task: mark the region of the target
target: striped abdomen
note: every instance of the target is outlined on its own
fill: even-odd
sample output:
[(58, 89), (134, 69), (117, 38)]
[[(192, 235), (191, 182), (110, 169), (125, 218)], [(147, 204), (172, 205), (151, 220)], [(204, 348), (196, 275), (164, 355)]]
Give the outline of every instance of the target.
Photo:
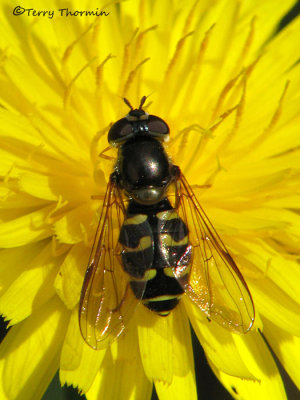
[[(124, 270), (129, 274), (131, 288), (138, 299), (142, 298), (143, 304), (151, 310), (163, 316), (168, 315), (170, 311), (176, 307), (184, 291), (182, 287), (187, 282), (191, 256), (191, 247), (188, 241), (188, 229), (170, 205), (166, 199), (151, 207), (141, 206), (132, 202), (128, 208), (127, 215), (120, 233), (119, 242), (123, 245), (122, 260)], [(178, 267), (182, 271), (179, 278), (175, 279), (172, 269)]]

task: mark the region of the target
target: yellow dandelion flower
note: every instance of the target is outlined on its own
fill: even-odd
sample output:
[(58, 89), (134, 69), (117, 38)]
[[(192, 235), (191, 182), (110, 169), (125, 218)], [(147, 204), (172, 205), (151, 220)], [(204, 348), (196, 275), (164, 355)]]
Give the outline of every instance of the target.
[[(286, 399), (285, 389), (268, 344), (298, 387), (300, 383), (298, 363), (300, 351), (299, 198), (299, 62), (299, 40), (300, 18), (295, 19), (275, 35), (277, 24), (293, 5), (294, 1), (265, 0), (167, 1), (134, 0), (105, 2), (76, 0), (64, 2), (58, 0), (45, 3), (32, 1), (29, 9), (6, 0), (1, 2), (0, 44), (1, 58), (0, 84), (1, 224), (0, 229), (1, 263), (0, 286), (0, 311), (11, 327), (0, 347), (0, 399), (40, 399), (58, 369), (61, 383), (77, 387), (89, 399), (150, 399), (154, 383), (159, 399), (197, 399), (190, 322), (205, 352), (209, 366), (235, 399)], [(142, 305), (138, 307), (119, 339), (97, 351), (87, 345), (80, 334), (78, 319), (78, 307), (83, 280), (91, 249), (107, 184), (115, 163), (116, 153), (108, 149), (107, 134), (111, 125), (129, 112), (121, 97), (126, 97), (135, 107), (144, 95), (148, 96), (146, 110), (166, 121), (170, 128), (171, 138), (166, 148), (174, 163), (180, 167), (238, 266), (252, 294), (256, 312), (255, 322), (249, 334), (237, 335), (210, 320), (185, 296), (167, 318), (162, 318)]]

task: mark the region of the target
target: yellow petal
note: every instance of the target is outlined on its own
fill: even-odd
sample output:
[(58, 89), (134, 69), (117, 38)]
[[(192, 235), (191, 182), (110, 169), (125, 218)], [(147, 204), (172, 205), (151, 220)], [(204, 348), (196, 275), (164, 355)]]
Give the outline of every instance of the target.
[(9, 247), (13, 247), (22, 246), (32, 242), (40, 240), (48, 237), (52, 235), (52, 230), (51, 226), (46, 223), (46, 220), (53, 208), (52, 204), (51, 206), (44, 207), (38, 210), (16, 218), (9, 221), (1, 224), (0, 229), (0, 246), (5, 248)]
[(300, 23), (299, 18), (296, 18), (289, 24), (266, 45), (265, 51), (267, 51), (267, 56), (262, 58), (253, 72), (251, 85), (253, 93), (260, 91), (267, 94), (270, 101), (266, 101), (266, 106), (270, 107), (272, 100), (269, 96), (271, 95), (272, 91), (277, 85), (276, 79), (281, 76), (282, 76), (288, 79), (288, 71), (296, 62), (298, 58), (295, 50), (295, 46), (297, 42), (297, 36), (299, 32)]
[(7, 218), (10, 214), (12, 218), (20, 214), (24, 214), (25, 210), (30, 210), (33, 208), (40, 208), (48, 204), (47, 202), (33, 197), (29, 195), (21, 193), (16, 193), (11, 189), (0, 187), (0, 196), (7, 201), (2, 203), (3, 215), (5, 209), (5, 215)]
[(234, 339), (242, 357), (253, 375), (257, 377), (258, 381), (246, 380), (233, 377), (222, 372), (213, 367), (214, 372), (233, 397), (237, 399), (253, 400), (254, 399), (267, 399), (271, 398), (275, 400), (285, 400), (286, 396), (284, 386), (279, 372), (270, 352), (267, 347), (267, 346), (258, 332), (254, 332), (242, 336), (234, 335)]
[(273, 324), (269, 320), (263, 319), (264, 329), (263, 333), (271, 347), (287, 372), (300, 390), (300, 376), (299, 365), (300, 343), (300, 338), (292, 335), (285, 330)]
[(172, 383), (170, 384), (160, 381), (155, 381), (155, 385), (156, 391), (160, 400), (169, 400), (170, 398), (176, 400), (180, 400), (184, 398), (194, 400), (198, 400), (194, 371), (190, 370), (185, 376), (181, 376), (175, 375), (173, 377)]
[[(50, 103), (59, 103), (60, 101), (59, 92), (56, 87), (55, 91), (56, 82), (55, 84), (52, 80), (51, 84), (45, 80), (38, 74), (26, 63), (20, 59), (15, 56), (11, 55), (5, 62), (4, 68), (7, 75), (14, 83), (17, 86), (19, 91), (31, 102), (40, 106), (45, 106)], [(23, 78), (26, 76), (26, 79)]]
[(265, 42), (274, 32), (274, 28), (285, 14), (292, 8), (294, 4), (294, 0), (288, 0), (287, 2), (283, 2), (279, 0), (271, 1), (266, 1), (262, 2), (258, 0), (243, 3), (244, 11), (257, 17), (259, 25), (257, 29), (259, 30), (259, 35), (255, 35), (254, 39), (256, 43), (255, 50), (259, 49)]
[(190, 328), (188, 320), (183, 307), (181, 303), (176, 309), (172, 311), (173, 317), (173, 330), (174, 328), (173, 337), (173, 378), (170, 384), (155, 379), (155, 385), (158, 396), (160, 400), (166, 399), (181, 399), (186, 398), (191, 400), (193, 399), (197, 400), (197, 392), (194, 369), (194, 364), (191, 339)]
[[(17, 267), (18, 276), (9, 284), (5, 286), (5, 290), (0, 299), (0, 308), (1, 312), (6, 318), (10, 320), (10, 324), (15, 324), (27, 317), (33, 312), (35, 312), (46, 302), (55, 295), (53, 284), (58, 268), (62, 261), (63, 256), (54, 258), (51, 250), (51, 243), (44, 242), (39, 252), (36, 251), (31, 253), (31, 258), (26, 265), (24, 257), (20, 261), (22, 268), (21, 272)], [(5, 267), (14, 270), (15, 266), (12, 263), (13, 257)]]
[[(191, 337), (190, 326), (188, 318), (184, 307), (181, 302), (172, 312), (173, 318), (173, 364), (174, 375), (178, 375), (183, 377), (187, 374), (194, 370), (194, 365), (192, 344)], [(190, 387), (191, 393), (195, 388)]]
[(218, 325), (214, 321), (209, 322), (203, 313), (194, 306), (189, 299), (184, 299), (185, 306), (194, 330), (205, 352), (206, 356), (217, 369), (222, 371), (229, 375), (236, 376), (246, 379), (251, 379), (255, 380), (255, 376), (249, 371), (247, 364), (242, 358), (237, 347), (232, 334)]
[[(0, 128), (1, 140), (5, 143), (5, 139), (9, 139), (7, 138), (18, 140), (22, 143), (33, 146), (38, 147), (41, 143), (38, 137), (37, 132), (31, 124), (29, 120), (23, 115), (16, 115), (9, 112), (5, 109), (0, 108), (0, 112), (1, 124)], [(22, 147), (24, 148), (20, 148), (16, 155), (23, 155), (26, 148)], [(6, 141), (6, 143), (14, 143), (12, 142)], [(8, 146), (6, 150), (11, 150)]]
[(60, 379), (62, 384), (66, 383), (67, 385), (71, 385), (78, 388), (85, 393), (85, 392), (89, 390), (94, 380), (105, 357), (107, 350), (101, 350), (97, 351), (88, 346), (84, 341), (79, 330), (78, 313), (78, 308), (75, 307), (68, 325), (68, 329), (63, 344), (60, 365)]
[(22, 174), (19, 181), (20, 187), (23, 191), (33, 196), (50, 201), (57, 201), (61, 195), (65, 201), (78, 203), (90, 200), (90, 194), (92, 190), (89, 179), (84, 177), (79, 177), (67, 175), (51, 176), (35, 173), (31, 173), (29, 174)]
[(151, 398), (152, 386), (152, 382), (147, 379), (140, 356), (137, 333), (134, 318), (126, 329), (124, 334), (115, 342), (106, 351), (106, 355), (96, 378), (91, 388), (86, 394), (87, 400), (100, 399), (141, 400), (146, 400)]
[[(15, 115), (5, 110), (0, 110), (0, 116), (2, 123), (0, 130), (1, 155), (3, 161), (0, 166), (0, 171), (4, 174), (8, 172), (11, 168), (10, 176), (19, 176), (21, 172), (15, 173), (20, 169), (25, 168), (27, 173), (29, 169), (41, 173), (47, 173), (51, 176), (55, 174), (59, 175), (64, 174), (68, 174), (75, 177), (87, 177), (91, 169), (89, 158), (90, 137), (88, 139), (74, 140), (75, 133), (73, 128), (72, 134), (67, 129), (61, 120), (62, 116), (58, 113), (59, 117), (52, 113), (50, 115), (43, 109), (43, 118), (36, 115), (27, 118), (23, 116)], [(94, 132), (97, 128), (93, 127), (90, 132)], [(81, 138), (80, 131), (77, 136)], [(70, 117), (66, 114), (65, 118)]]
[[(256, 282), (259, 286), (264, 287), (264, 280), (270, 280), (280, 289), (296, 303), (298, 302), (300, 295), (300, 275), (299, 266), (295, 258), (295, 255), (281, 254), (273, 249), (270, 245), (262, 240), (257, 240), (249, 241), (244, 239), (242, 243), (243, 247), (243, 254), (245, 254), (247, 258), (257, 269)], [(271, 293), (269, 293), (269, 297), (273, 297)], [(289, 273), (285, 274), (288, 269)], [(253, 277), (254, 275), (254, 269), (253, 271)]]
[(19, 248), (3, 249), (0, 253), (0, 263), (1, 267), (0, 282), (0, 294), (2, 295), (5, 291), (18, 277), (22, 272), (25, 266), (29, 265), (34, 255), (41, 253), (45, 246), (45, 242), (41, 240), (40, 242), (28, 244), (29, 245), (18, 247)]
[[(241, 231), (252, 231), (252, 232), (265, 230), (286, 229), (292, 233), (296, 233), (296, 230), (300, 228), (300, 218), (295, 217), (294, 213), (278, 209), (262, 208), (247, 210), (239, 212), (233, 212), (225, 210), (214, 209), (213, 213), (214, 219), (218, 220), (218, 225), (220, 226), (219, 230), (226, 226), (226, 230), (231, 228), (232, 232), (240, 230)], [(292, 223), (294, 220), (294, 226)]]
[(138, 331), (139, 343), (142, 361), (145, 373), (150, 381), (155, 380), (159, 380), (169, 384), (172, 382), (173, 376), (173, 333), (173, 318), (172, 313), (167, 317), (163, 318), (148, 310), (141, 305), (135, 313), (138, 323)]
[[(284, 171), (284, 169), (290, 167), (292, 168), (299, 164), (299, 159), (297, 159), (296, 155), (285, 153), (299, 147), (300, 138), (299, 137), (297, 128), (300, 120), (298, 113), (298, 102), (297, 95), (291, 92), (292, 90), (299, 91), (299, 85), (295, 85), (293, 80), (289, 85), (285, 100), (285, 105), (288, 104), (288, 107), (283, 107), (283, 109), (287, 115), (283, 115), (287, 121), (282, 121), (283, 117), (281, 117), (280, 126), (277, 126), (272, 135), (270, 135), (253, 150), (253, 155), (257, 157), (257, 161), (254, 162), (254, 174), (258, 177), (266, 175), (273, 171)], [(286, 178), (290, 178), (289, 170), (286, 170)], [(265, 157), (262, 161), (260, 158), (261, 154)], [(248, 160), (252, 164), (254, 160)], [(265, 169), (261, 169), (262, 165), (264, 165)], [(247, 173), (247, 169), (244, 169), (244, 173)], [(250, 171), (248, 171), (249, 179), (250, 177)], [(272, 156), (277, 158), (267, 158)], [(285, 132), (289, 132), (288, 136)], [(281, 184), (281, 189), (284, 188)], [(299, 75), (299, 70), (297, 72)]]
[(55, 288), (58, 294), (65, 304), (69, 309), (73, 309), (79, 301), (81, 288), (83, 283), (84, 274), (87, 267), (88, 259), (90, 251), (84, 244), (80, 243), (73, 246), (61, 266), (56, 278), (55, 283)]
[(40, 310), (18, 325), (11, 328), (1, 345), (0, 354), (1, 358), (0, 365), (1, 376), (0, 395), (1, 399), (6, 400), (20, 399), (33, 400), (40, 399), (53, 377), (59, 366), (59, 359), (61, 347), (66, 328), (66, 322), (69, 318), (68, 313), (59, 299), (56, 296), (43, 306)]
[[(235, 241), (240, 254), (235, 257), (236, 261), (247, 280), (252, 294), (255, 306), (259, 313), (267, 318), (276, 325), (285, 329), (289, 332), (295, 335), (300, 335), (300, 308), (298, 300), (299, 286), (299, 270), (295, 261), (289, 260), (289, 257), (273, 251), (271, 247), (262, 241), (257, 241), (249, 242), (242, 240)], [(284, 274), (287, 266), (290, 271), (290, 275)]]
[(91, 208), (90, 204), (84, 204), (64, 213), (63, 217), (53, 224), (54, 228), (58, 241), (62, 243), (73, 244), (83, 241), (87, 241), (91, 231), (90, 227), (95, 218), (95, 214)]
[(274, 377), (271, 379), (266, 379), (260, 382), (256, 381), (249, 381), (234, 377), (226, 374), (218, 370), (211, 366), (214, 372), (217, 377), (222, 383), (235, 400), (240, 400), (241, 398), (244, 400), (251, 400), (255, 399), (259, 400), (263, 400), (271, 398), (275, 400), (287, 400), (286, 396), (282, 382), (280, 376)]
[[(42, 117), (37, 113), (30, 117), (30, 122), (33, 127), (40, 142), (40, 147), (44, 149), (49, 153), (53, 153), (55, 159), (61, 160), (66, 167), (59, 172), (73, 172), (68, 169), (72, 168), (75, 176), (80, 175), (88, 175), (90, 171), (91, 167), (89, 160), (90, 140), (97, 128), (94, 124), (88, 131), (81, 129), (82, 123), (80, 124), (77, 117), (72, 117), (76, 121), (67, 122), (71, 118), (69, 112), (59, 109), (55, 112), (43, 109), (41, 111)], [(88, 117), (85, 118), (89, 121)]]
[(300, 334), (300, 327), (299, 304), (295, 302), (288, 296), (276, 285), (266, 278), (260, 285), (253, 287), (252, 292), (255, 305), (262, 315), (269, 319), (276, 325), (280, 327), (281, 326), (295, 336)]

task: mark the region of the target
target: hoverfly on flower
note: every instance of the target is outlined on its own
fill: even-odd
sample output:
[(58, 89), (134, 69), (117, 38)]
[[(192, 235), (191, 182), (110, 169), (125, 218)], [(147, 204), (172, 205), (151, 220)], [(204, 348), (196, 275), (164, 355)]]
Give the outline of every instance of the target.
[(118, 157), (107, 187), (99, 223), (82, 289), (79, 311), (79, 322), (82, 335), (86, 342), (95, 349), (100, 348), (102, 341), (113, 340), (121, 334), (139, 302), (152, 311), (161, 316), (166, 316), (176, 307), (184, 293), (188, 296), (197, 307), (205, 313), (207, 317), (233, 332), (246, 333), (252, 327), (254, 320), (254, 308), (252, 298), (246, 283), (234, 261), (195, 196), (180, 168), (172, 163), (162, 144), (169, 140), (169, 128), (165, 121), (154, 115), (150, 115), (142, 109), (147, 98), (143, 96), (138, 109), (134, 109), (127, 99), (123, 99), (130, 108), (128, 115), (113, 124), (108, 133), (108, 140), (111, 145), (118, 148)]

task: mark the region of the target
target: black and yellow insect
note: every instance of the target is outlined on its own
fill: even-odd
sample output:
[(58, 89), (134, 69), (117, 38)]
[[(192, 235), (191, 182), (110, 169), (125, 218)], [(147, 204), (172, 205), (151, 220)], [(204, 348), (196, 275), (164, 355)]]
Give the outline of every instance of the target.
[(108, 134), (108, 143), (118, 148), (118, 158), (106, 190), (102, 211), (82, 289), (79, 312), (79, 322), (82, 335), (86, 342), (95, 349), (100, 348), (103, 342), (110, 341), (118, 337), (123, 330), (139, 302), (160, 316), (167, 316), (177, 305), (184, 294), (188, 296), (196, 306), (206, 314), (209, 319), (234, 332), (245, 333), (252, 327), (254, 319), (254, 308), (251, 296), (246, 283), (231, 256), (200, 205), (179, 167), (173, 164), (166, 153), (162, 143), (169, 139), (169, 127), (161, 118), (149, 114), (142, 109), (146, 98), (144, 95), (138, 109), (133, 109), (128, 100), (124, 99), (130, 110), (127, 116), (113, 124)]

